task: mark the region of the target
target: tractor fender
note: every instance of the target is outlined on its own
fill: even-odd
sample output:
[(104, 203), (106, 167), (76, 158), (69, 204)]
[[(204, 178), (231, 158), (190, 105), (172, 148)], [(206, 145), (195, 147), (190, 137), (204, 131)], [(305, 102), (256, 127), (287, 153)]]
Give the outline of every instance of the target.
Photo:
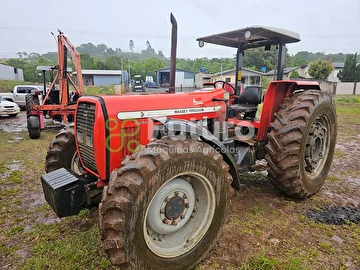
[(165, 134), (172, 139), (176, 140), (185, 139), (188, 134), (194, 139), (200, 139), (208, 144), (221, 154), (223, 158), (229, 167), (229, 172), (233, 178), (232, 185), (234, 188), (239, 189), (240, 186), (239, 179), (234, 159), (226, 146), (220, 141), (210, 132), (206, 129), (190, 121), (177, 119), (161, 118), (157, 118), (155, 119), (151, 119), (155, 122), (159, 122), (163, 124)]

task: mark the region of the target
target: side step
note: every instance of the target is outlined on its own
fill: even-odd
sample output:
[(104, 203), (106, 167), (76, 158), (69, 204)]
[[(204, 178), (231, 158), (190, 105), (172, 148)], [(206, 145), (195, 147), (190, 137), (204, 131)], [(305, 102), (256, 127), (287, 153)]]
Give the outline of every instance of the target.
[(86, 200), (84, 185), (84, 181), (80, 180), (64, 168), (61, 168), (41, 176), (41, 180), (45, 199), (52, 208), (58, 217), (64, 217), (78, 214), (83, 207), (82, 206)]

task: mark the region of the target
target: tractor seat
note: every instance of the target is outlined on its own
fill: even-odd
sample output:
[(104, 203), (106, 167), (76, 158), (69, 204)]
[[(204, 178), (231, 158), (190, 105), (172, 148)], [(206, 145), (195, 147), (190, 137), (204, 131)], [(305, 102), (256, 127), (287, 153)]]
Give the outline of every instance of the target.
[(262, 101), (262, 88), (258, 86), (247, 86), (236, 101), (235, 102), (236, 104), (229, 106), (229, 117), (234, 117), (238, 115), (240, 113), (248, 114), (255, 117), (256, 112), (258, 108), (258, 106)]

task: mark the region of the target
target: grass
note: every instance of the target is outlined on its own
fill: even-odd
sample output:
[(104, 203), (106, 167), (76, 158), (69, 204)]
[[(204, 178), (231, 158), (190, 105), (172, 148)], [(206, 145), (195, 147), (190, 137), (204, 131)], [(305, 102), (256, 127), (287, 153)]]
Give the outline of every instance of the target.
[(360, 95), (337, 95), (333, 97), (335, 98), (334, 99), (337, 104), (356, 104), (360, 103)]
[[(31, 82), (18, 81), (8, 80), (0, 80), (0, 92), (11, 92), (13, 90), (14, 86), (18, 85), (29, 84), (33, 85), (34, 83)], [(35, 83), (35, 84), (39, 84), (37, 83)]]

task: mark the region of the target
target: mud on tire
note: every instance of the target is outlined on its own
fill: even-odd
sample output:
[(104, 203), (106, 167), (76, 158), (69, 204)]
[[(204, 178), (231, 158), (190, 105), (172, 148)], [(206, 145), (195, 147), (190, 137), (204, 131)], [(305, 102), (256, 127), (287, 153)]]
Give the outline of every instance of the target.
[(268, 135), (267, 154), (265, 158), (269, 166), (269, 179), (276, 189), (289, 196), (296, 198), (305, 198), (310, 196), (317, 192), (323, 185), (331, 165), (335, 148), (337, 128), (336, 117), (336, 112), (334, 102), (329, 94), (316, 90), (310, 90), (295, 94), (290, 97), (285, 99), (279, 110), (274, 116), (274, 120), (270, 126), (270, 132)]
[(182, 142), (161, 139), (150, 143), (131, 156), (126, 157), (122, 164), (122, 168), (114, 170), (111, 175), (108, 186), (104, 188), (102, 201), (99, 206), (99, 226), (104, 248), (112, 263), (126, 269), (188, 269), (193, 267), (205, 257), (215, 243), (222, 227), (226, 221), (227, 210), (232, 192), (231, 183), (231, 177), (228, 171), (228, 165), (223, 161), (222, 156), (205, 143), (190, 140)]
[(45, 171), (48, 173), (55, 170), (63, 167), (74, 172), (78, 174), (82, 174), (82, 168), (80, 164), (79, 158), (77, 154), (74, 133), (74, 125), (68, 125), (59, 132), (56, 136), (51, 142), (48, 149), (46, 157), (45, 166)]

